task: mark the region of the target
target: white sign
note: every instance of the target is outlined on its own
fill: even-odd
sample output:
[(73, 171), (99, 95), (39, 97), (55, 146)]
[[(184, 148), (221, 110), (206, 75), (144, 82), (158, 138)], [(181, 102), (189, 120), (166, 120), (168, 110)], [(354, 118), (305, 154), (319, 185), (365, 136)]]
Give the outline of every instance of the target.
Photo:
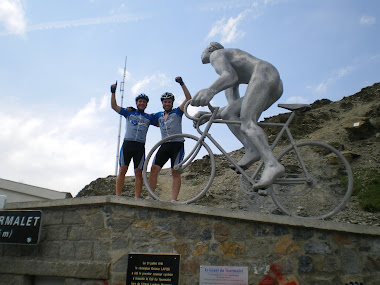
[(237, 285), (248, 285), (248, 267), (226, 266), (208, 266), (200, 265), (200, 285), (228, 285), (232, 284)]

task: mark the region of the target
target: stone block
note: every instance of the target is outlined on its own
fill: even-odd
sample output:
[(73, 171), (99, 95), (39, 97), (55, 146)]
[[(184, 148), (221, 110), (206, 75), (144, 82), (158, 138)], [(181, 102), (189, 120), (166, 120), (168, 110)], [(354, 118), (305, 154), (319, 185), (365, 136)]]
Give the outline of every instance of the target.
[(60, 248), (61, 242), (55, 241), (47, 241), (42, 244), (42, 250), (41, 250), (43, 258), (46, 259), (55, 259), (59, 257), (60, 252)]
[(68, 236), (68, 226), (66, 225), (50, 225), (52, 226), (44, 227), (44, 230), (46, 230), (46, 233), (45, 240), (51, 241), (53, 240), (57, 241), (58, 240), (67, 240)]
[(244, 254), (244, 248), (240, 245), (236, 243), (227, 241), (228, 242), (225, 242), (220, 245), (220, 248), (225, 256), (232, 258), (237, 258), (237, 256), (245, 255)]
[(94, 213), (95, 214), (89, 215), (82, 215), (82, 217), (85, 222), (90, 228), (94, 230), (103, 229), (105, 226), (105, 218), (102, 212), (99, 212), (99, 210)]
[(354, 274), (360, 272), (360, 262), (358, 254), (353, 250), (349, 248), (345, 248), (343, 249), (342, 249), (340, 257), (341, 257), (342, 268), (344, 272), (350, 274)]
[(332, 251), (330, 245), (326, 242), (320, 242), (310, 241), (306, 243), (304, 248), (306, 253), (309, 254), (322, 254), (327, 255), (332, 253)]
[(256, 224), (252, 227), (254, 228), (251, 230), (253, 235), (257, 237), (262, 237), (270, 235), (271, 231), (271, 227), (265, 224)]
[(199, 231), (197, 227), (196, 221), (188, 219), (186, 220), (182, 219), (178, 219), (172, 223), (173, 233), (176, 237), (180, 238), (184, 238), (195, 239), (200, 236), (199, 235)]
[(87, 261), (92, 260), (93, 244), (93, 242), (81, 241), (75, 243), (75, 258), (76, 260), (80, 260)]
[(208, 228), (205, 229), (201, 232), (200, 237), (201, 241), (206, 241), (211, 240), (212, 236), (211, 230)]
[(339, 265), (337, 260), (335, 256), (327, 256), (315, 262), (315, 268), (317, 271), (333, 273), (338, 271), (339, 269)]
[(298, 259), (298, 273), (303, 274), (312, 272), (314, 269), (313, 263), (311, 258), (308, 256), (301, 255)]
[(88, 278), (95, 279), (99, 278), (107, 280), (109, 276), (109, 263), (89, 262), (72, 262), (67, 261), (63, 262), (40, 260), (12, 260), (12, 262), (5, 262), (2, 259), (1, 264), (2, 264), (1, 271), (4, 273), (21, 275), (25, 275), (48, 276), (56, 276), (70, 278)]
[(117, 232), (123, 232), (130, 228), (133, 224), (135, 220), (130, 218), (113, 218), (108, 221), (108, 226), (112, 228), (112, 231)]
[(221, 222), (216, 222), (214, 226), (214, 237), (216, 241), (222, 242), (228, 239), (229, 231), (228, 227), (224, 224)]
[(200, 265), (199, 263), (195, 261), (190, 261), (192, 262), (186, 262), (181, 264), (181, 271), (180, 269), (181, 274), (186, 275), (193, 275), (197, 273), (199, 271)]
[(208, 253), (209, 249), (208, 245), (203, 243), (198, 243), (196, 246), (194, 251), (193, 252), (193, 256), (197, 256), (201, 255), (206, 254)]
[(289, 229), (287, 227), (280, 225), (274, 225), (273, 229), (273, 233), (275, 236), (279, 236), (288, 235), (289, 233)]
[(103, 243), (95, 242), (93, 246), (93, 256), (94, 260), (104, 262), (109, 262), (110, 260), (110, 246), (108, 242)]
[(1, 274), (0, 272), (0, 285), (32, 285), (34, 284), (32, 276), (19, 275), (7, 274)]
[(230, 231), (230, 234), (233, 239), (234, 240), (238, 241), (242, 241), (248, 239), (250, 235), (248, 230), (247, 229), (246, 225), (243, 225), (235, 227), (233, 231)]
[(284, 236), (280, 238), (275, 247), (275, 252), (278, 254), (287, 254), (301, 250), (300, 249), (300, 248), (297, 244), (297, 243), (292, 240), (290, 236)]
[(65, 211), (63, 215), (63, 223), (73, 225), (78, 224), (82, 224), (83, 222), (83, 220), (81, 216), (77, 211), (73, 210), (71, 211)]
[(70, 241), (67, 241), (60, 244), (59, 252), (59, 256), (61, 260), (73, 260), (75, 256), (75, 251), (74, 242)]
[(157, 223), (157, 226), (161, 229), (165, 231), (170, 231), (171, 229), (171, 225), (169, 221), (161, 221)]
[(124, 236), (119, 236), (121, 237), (113, 237), (112, 240), (112, 250), (124, 250), (126, 249), (130, 239), (128, 237)]
[(296, 240), (308, 240), (314, 236), (314, 234), (313, 230), (309, 229), (297, 228), (293, 230), (293, 239)]
[(188, 255), (189, 257), (190, 252), (190, 245), (187, 243), (174, 243), (173, 246), (174, 250), (179, 254), (180, 254), (185, 260)]
[(94, 240), (95, 238), (95, 236), (93, 232), (90, 228), (87, 227), (82, 225), (82, 226), (75, 225), (69, 228), (68, 236), (68, 240), (81, 241), (90, 240)]
[(57, 210), (58, 211), (42, 211), (42, 221), (41, 223), (43, 226), (48, 225), (62, 225), (63, 219), (63, 213), (65, 212), (61, 211)]
[(351, 244), (352, 242), (352, 237), (350, 235), (343, 233), (333, 234), (333, 239), (340, 244)]

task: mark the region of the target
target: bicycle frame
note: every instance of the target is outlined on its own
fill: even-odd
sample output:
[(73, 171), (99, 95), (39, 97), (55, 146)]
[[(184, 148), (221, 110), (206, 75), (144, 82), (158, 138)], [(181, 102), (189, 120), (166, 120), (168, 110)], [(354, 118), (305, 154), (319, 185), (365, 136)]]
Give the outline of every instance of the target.
[[(195, 127), (198, 132), (201, 136), (191, 152), (180, 164), (176, 165), (175, 169), (183, 169), (188, 166), (187, 161), (192, 161), (198, 153), (202, 142), (204, 142), (206, 137), (211, 141), (240, 173), (254, 186), (256, 178), (264, 166), (264, 162), (262, 160), (254, 173), (251, 177), (241, 168), (212, 136), (209, 131), (213, 123), (232, 124), (241, 124), (241, 121), (234, 121), (219, 119), (215, 119), (216, 116), (220, 108), (218, 107), (208, 106), (211, 112), (211, 118), (209, 113), (203, 115), (199, 118), (192, 117), (187, 112), (187, 108), (190, 102), (190, 101), (185, 104), (185, 115), (190, 119), (197, 123)], [(281, 129), (270, 147), (272, 152), (285, 132), (295, 152), (304, 174), (306, 178), (280, 178), (275, 180), (274, 183), (279, 184), (311, 184), (312, 180), (309, 175), (304, 163), (298, 150), (294, 139), (290, 131), (289, 126), (297, 112), (296, 110), (292, 110), (289, 117), (285, 123), (271, 123), (259, 122), (258, 126), (281, 127)], [(200, 123), (208, 119), (207, 124), (203, 131), (200, 128)]]

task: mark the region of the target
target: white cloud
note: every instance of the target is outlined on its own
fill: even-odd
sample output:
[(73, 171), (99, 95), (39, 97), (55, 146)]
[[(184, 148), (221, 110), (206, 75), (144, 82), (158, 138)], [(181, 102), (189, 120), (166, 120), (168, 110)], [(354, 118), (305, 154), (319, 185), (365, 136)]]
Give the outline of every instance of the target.
[(363, 25), (368, 25), (366, 26), (374, 25), (376, 22), (376, 18), (372, 16), (362, 16), (360, 19), (360, 24)]
[(138, 81), (138, 82), (133, 85), (131, 89), (132, 95), (138, 95), (136, 94), (147, 92), (142, 90), (145, 90), (146, 86), (150, 85), (151, 81), (152, 81), (157, 78), (156, 77), (155, 75), (150, 75), (152, 76), (147, 76), (143, 78), (144, 79)]
[(380, 59), (380, 54), (376, 54), (371, 56), (370, 56), (369, 60), (372, 61), (374, 61)]
[(200, 9), (206, 11), (215, 11), (222, 10), (239, 9), (243, 9), (251, 6), (251, 1), (242, 0), (238, 1), (234, 0), (226, 0), (222, 1), (216, 1), (212, 2), (208, 1), (200, 4)]
[(234, 41), (243, 37), (244, 37), (245, 33), (245, 32), (238, 30), (238, 26), (240, 22), (244, 19), (248, 12), (248, 10), (246, 10), (241, 13), (235, 18), (232, 17), (227, 20), (224, 18), (216, 22), (212, 28), (207, 36), (207, 40), (214, 38), (219, 35), (221, 36), (220, 42), (223, 44), (230, 43)]
[(14, 1), (6, 0), (0, 0), (0, 21), (4, 26), (6, 34), (13, 34), (21, 36), (25, 35), (26, 27), (26, 22), (24, 9), (20, 0), (12, 0)]
[(169, 78), (166, 74), (161, 72), (158, 72), (152, 75), (148, 76), (147, 76), (140, 80), (135, 83), (131, 88), (131, 92), (133, 96), (134, 96), (140, 93), (148, 93), (149, 96), (149, 92), (154, 91), (158, 89), (159, 88), (154, 86), (158, 86), (161, 87), (165, 86), (169, 86), (170, 82)]
[(75, 20), (65, 21), (61, 21), (46, 23), (39, 24), (30, 26), (27, 30), (28, 32), (32, 31), (45, 30), (65, 28), (70, 28), (82, 26), (96, 25), (112, 23), (117, 23), (133, 21), (138, 21), (144, 18), (139, 16), (121, 15), (113, 15), (111, 16), (105, 17), (91, 18)]
[(333, 72), (330, 77), (320, 83), (315, 87), (310, 86), (307, 88), (312, 89), (313, 89), (313, 92), (321, 94), (325, 93), (330, 85), (334, 83), (340, 79), (346, 76), (352, 72), (355, 68), (352, 66), (349, 66), (345, 67)]
[(227, 19), (224, 17), (216, 22), (212, 27), (206, 38), (206, 41), (216, 37), (220, 36), (219, 42), (223, 44), (230, 43), (244, 37), (246, 33), (239, 29), (239, 25), (246, 19), (250, 20), (259, 18), (263, 13), (266, 6), (278, 4), (281, 0), (258, 0), (256, 1), (227, 1), (221, 2), (217, 4), (213, 3), (212, 5), (204, 6), (203, 5), (203, 9), (214, 11), (215, 10), (222, 10), (241, 9), (245, 9), (235, 17), (231, 17)]
[[(125, 80), (127, 81), (131, 79), (131, 73), (129, 71), (125, 70)], [(124, 68), (119, 68), (117, 72), (120, 76), (124, 76)]]
[[(6, 8), (10, 5), (5, 6), (4, 4), (5, 9), (0, 5), (0, 22), (2, 19), (2, 9), (5, 15), (3, 20), (6, 24), (6, 27), (9, 27), (6, 32), (0, 33), (0, 35), (17, 34), (23, 34), (26, 32), (32, 32), (36, 31), (57, 29), (70, 28), (85, 26), (106, 24), (113, 23), (120, 23), (134, 21), (138, 21), (146, 18), (142, 16), (128, 15), (113, 15), (106, 17), (89, 18), (83, 19), (63, 21), (59, 21), (26, 26), (23, 10), (18, 9), (14, 8), (11, 12), (14, 10), (13, 15), (9, 16), (9, 12)], [(9, 2), (6, 0), (0, 0), (0, 1)]]
[(253, 8), (264, 7), (268, 5), (274, 5), (285, 1), (283, 0), (254, 0), (256, 1), (248, 0), (225, 0), (221, 1), (216, 0), (218, 1), (204, 1), (206, 2), (200, 4), (200, 10), (205, 11), (210, 11), (212, 12), (224, 10), (241, 9)]
[(115, 154), (117, 142), (117, 117), (105, 104), (111, 99), (107, 95), (100, 99), (92, 98), (88, 104), (73, 114), (69, 114), (62, 111), (47, 113), (44, 107), (36, 109), (29, 109), (19, 108), (12, 110), (3, 106), (0, 109), (0, 154), (2, 158), (0, 162), (0, 168), (1, 178), (62, 191), (67, 191), (75, 195), (86, 185), (96, 178), (114, 174)]
[(290, 97), (286, 99), (286, 103), (291, 104), (304, 104), (308, 103), (308, 100), (306, 98), (299, 96), (294, 96)]

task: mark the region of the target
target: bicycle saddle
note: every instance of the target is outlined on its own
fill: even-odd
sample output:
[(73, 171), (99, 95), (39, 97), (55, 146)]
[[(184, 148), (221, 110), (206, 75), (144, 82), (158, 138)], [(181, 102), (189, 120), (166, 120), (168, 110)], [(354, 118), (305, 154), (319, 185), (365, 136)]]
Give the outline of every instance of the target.
[(291, 111), (295, 111), (301, 113), (305, 112), (311, 109), (311, 106), (308, 104), (278, 104), (278, 107), (284, 108)]

